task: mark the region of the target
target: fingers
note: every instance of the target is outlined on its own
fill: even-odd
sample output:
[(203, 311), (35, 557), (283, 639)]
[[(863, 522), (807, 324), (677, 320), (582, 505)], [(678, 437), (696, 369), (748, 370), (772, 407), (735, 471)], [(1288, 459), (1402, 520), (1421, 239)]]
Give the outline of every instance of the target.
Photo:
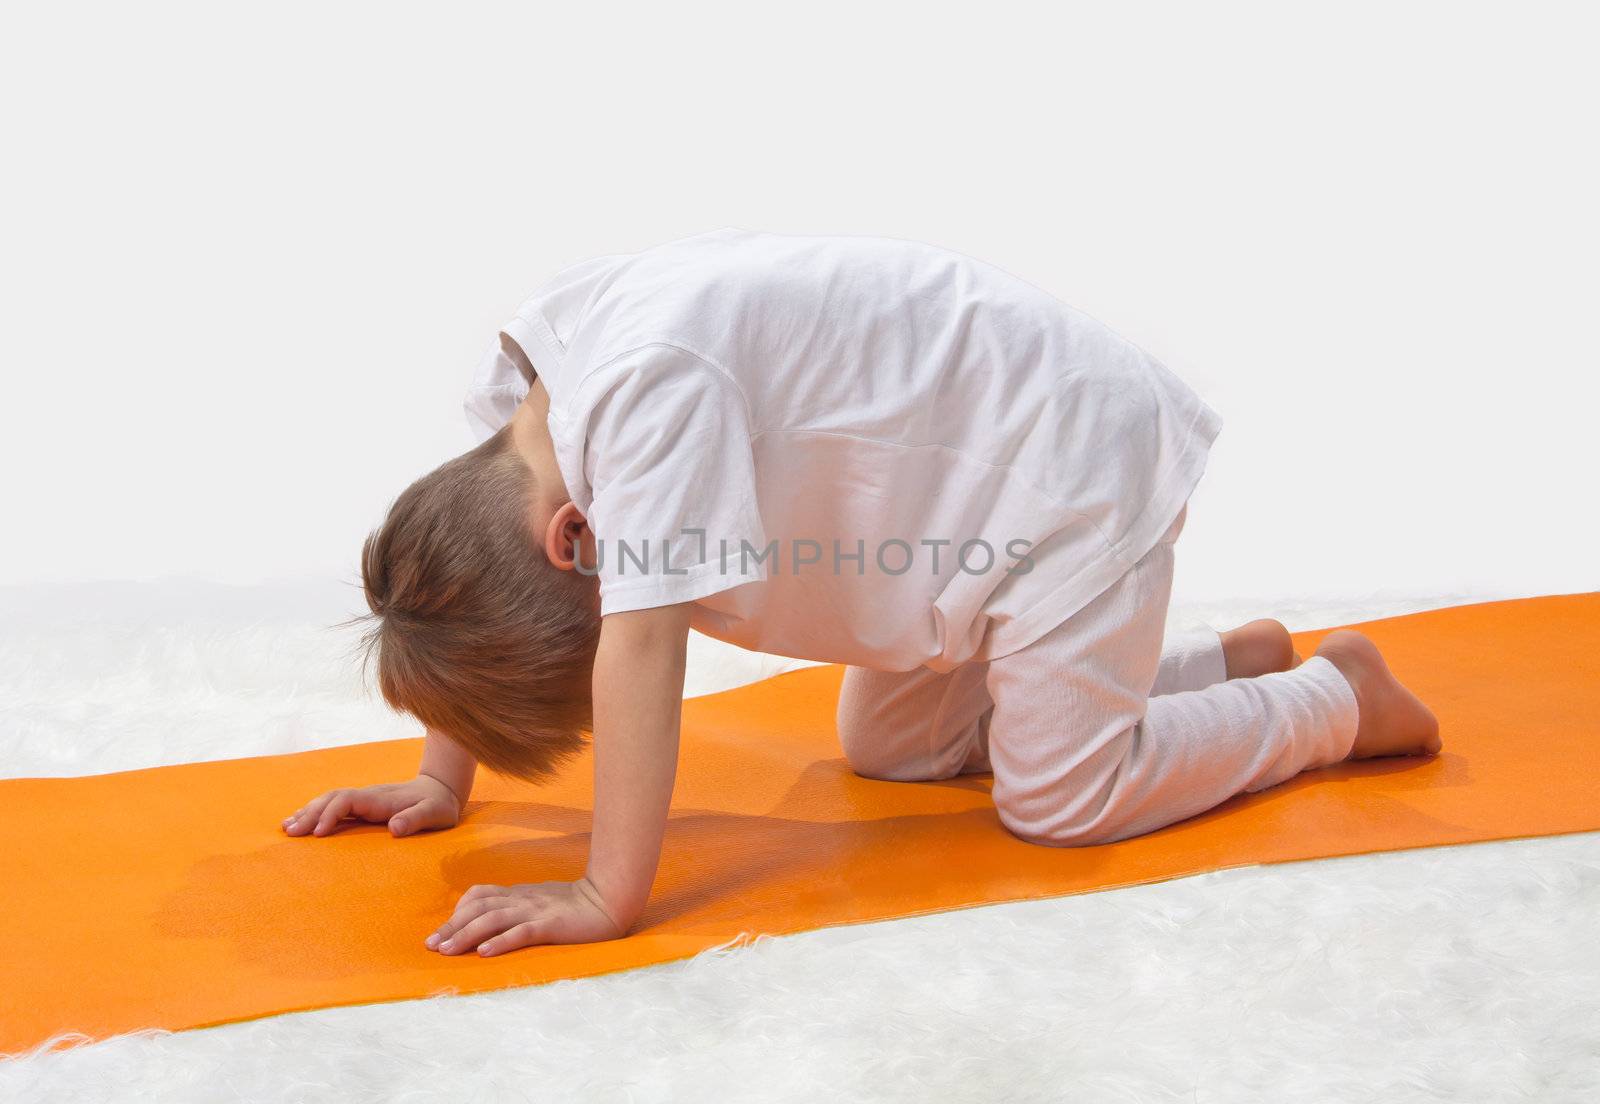
[(393, 836), (399, 838), (412, 834), (426, 826), (424, 822), (426, 818), (426, 800), (421, 800), (397, 813), (389, 819), (388, 826)]
[[(373, 822), (388, 822), (400, 802), (392, 786), (374, 786), (358, 789), (342, 789), (330, 791), (316, 798), (283, 822), (283, 831), (292, 836), (311, 834), (322, 836), (337, 831), (342, 820), (352, 817)], [(419, 827), (427, 827), (432, 817), (426, 815), (410, 818)]]
[(596, 942), (621, 937), (625, 932), (597, 901), (589, 897), (576, 883), (543, 883), (510, 887), (476, 886), (464, 894), (453, 916), (424, 942), (428, 948), (450, 956), (477, 950), (480, 956), (488, 957), (539, 944)]
[(463, 895), (451, 917), (424, 941), (429, 949), (438, 950), (466, 925), (488, 911), (513, 905), (519, 903), (518, 899), (511, 897), (506, 887), (486, 885), (479, 885), (471, 888)]
[(354, 794), (346, 789), (335, 792), (323, 809), (312, 830), (313, 835), (322, 836), (336, 830), (340, 822), (351, 813), (354, 802)]
[(522, 948), (549, 942), (549, 935), (546, 922), (540, 919), (533, 919), (516, 924), (497, 935), (487, 939), (479, 945), (478, 952), (481, 956), (489, 957)]
[(455, 821), (444, 802), (432, 797), (425, 797), (396, 813), (388, 822), (391, 833), (397, 838), (413, 834), (424, 829), (454, 826)]
[(301, 836), (309, 833), (318, 836), (323, 836), (335, 830), (341, 820), (352, 813), (356, 795), (354, 790), (335, 790), (320, 796), (283, 822), (284, 831), (291, 836)]
[(525, 946), (537, 941), (542, 924), (538, 916), (532, 913), (533, 906), (529, 902), (501, 899), (510, 903), (488, 909), (438, 945), (437, 950), (448, 955), (463, 954), (475, 949), (482, 955), (486, 956)]
[(340, 791), (331, 791), (313, 799), (283, 822), (283, 830), (292, 837), (307, 834), (316, 825), (323, 811)]

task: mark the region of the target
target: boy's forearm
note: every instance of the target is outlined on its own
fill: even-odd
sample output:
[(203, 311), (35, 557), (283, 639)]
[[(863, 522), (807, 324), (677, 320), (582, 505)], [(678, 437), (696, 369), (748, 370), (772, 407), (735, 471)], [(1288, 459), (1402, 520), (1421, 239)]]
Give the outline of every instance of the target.
[(644, 909), (656, 872), (675, 777), (689, 617), (687, 605), (609, 615), (603, 622), (593, 675), (595, 796), (593, 829), (587, 880), (598, 891), (607, 913), (623, 932), (629, 929)]
[(469, 798), (474, 780), (477, 763), (473, 756), (447, 737), (430, 729), (426, 733), (422, 758), (417, 773), (434, 778), (453, 792), (459, 805), (464, 806)]

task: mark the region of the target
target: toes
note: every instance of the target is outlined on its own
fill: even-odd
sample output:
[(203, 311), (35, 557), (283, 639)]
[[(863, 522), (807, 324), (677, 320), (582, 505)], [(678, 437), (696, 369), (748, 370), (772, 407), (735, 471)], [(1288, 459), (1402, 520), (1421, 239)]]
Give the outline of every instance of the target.
[(1418, 703), (1427, 719), (1427, 732), (1422, 744), (1422, 753), (1431, 756), (1437, 756), (1442, 750), (1442, 740), (1437, 719), (1430, 709), (1418, 699)]

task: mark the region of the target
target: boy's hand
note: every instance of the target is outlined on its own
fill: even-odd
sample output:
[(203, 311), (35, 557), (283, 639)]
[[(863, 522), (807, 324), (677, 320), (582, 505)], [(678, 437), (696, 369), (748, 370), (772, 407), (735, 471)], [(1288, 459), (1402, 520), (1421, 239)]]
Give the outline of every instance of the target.
[(460, 801), (452, 790), (442, 782), (424, 774), (408, 782), (375, 785), (356, 789), (334, 790), (317, 797), (283, 822), (283, 831), (292, 836), (323, 836), (337, 831), (346, 818), (375, 823), (387, 823), (393, 836), (402, 837), (427, 829), (454, 828), (460, 817)]
[(607, 912), (597, 891), (587, 878), (574, 882), (551, 882), (508, 886), (479, 885), (465, 892), (451, 918), (424, 941), (426, 947), (451, 956), (475, 951), (486, 957), (538, 944), (566, 944), (605, 941), (621, 937), (625, 931)]

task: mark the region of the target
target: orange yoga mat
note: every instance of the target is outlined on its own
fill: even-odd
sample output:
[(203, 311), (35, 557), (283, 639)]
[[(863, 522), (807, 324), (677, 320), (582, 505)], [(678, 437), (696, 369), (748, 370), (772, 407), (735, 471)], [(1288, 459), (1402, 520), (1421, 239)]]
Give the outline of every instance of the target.
[[(849, 773), (831, 726), (840, 669), (820, 667), (686, 703), (680, 778), (656, 893), (637, 934), (609, 944), (528, 949), (493, 959), (436, 956), (421, 944), (468, 886), (577, 877), (586, 857), (590, 799), (587, 763), (545, 789), (483, 777), (460, 828), (396, 841), (381, 827), (356, 827), (326, 839), (284, 837), (281, 817), (323, 789), (411, 776), (420, 741), (406, 740), (271, 757), (185, 765), (84, 778), (0, 781), (3, 982), (0, 986), (0, 1051), (21, 1051), (64, 1031), (100, 1037), (143, 1027), (189, 1028), (309, 1008), (533, 984), (680, 959), (744, 933), (780, 933), (996, 902), (1070, 894), (1248, 864), (1600, 829), (1600, 593), (1458, 607), (1366, 624), (1397, 670), (1439, 713), (1447, 750), (1436, 761), (1390, 760), (1318, 771), (1144, 838), (1074, 851), (1025, 845), (999, 826), (984, 777), (906, 785), (861, 779)], [(1300, 634), (1303, 653), (1322, 634)]]

